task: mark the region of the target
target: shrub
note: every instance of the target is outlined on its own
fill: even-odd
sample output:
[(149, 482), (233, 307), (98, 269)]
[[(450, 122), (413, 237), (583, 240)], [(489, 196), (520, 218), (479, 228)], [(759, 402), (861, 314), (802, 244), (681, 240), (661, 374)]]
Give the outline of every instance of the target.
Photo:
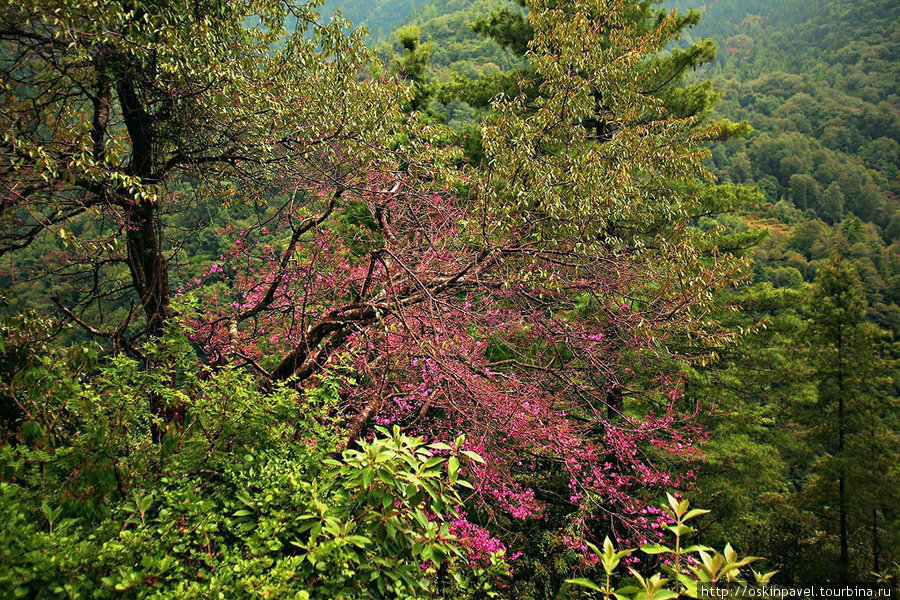
[[(500, 550), (484, 565), (470, 566), (465, 545), (451, 531), (461, 500), (457, 491), (468, 483), (459, 477), (461, 464), (479, 457), (445, 444), (426, 445), (425, 440), (382, 429), (374, 439), (337, 453), (338, 431), (330, 418), (346, 375), (334, 368), (302, 393), (288, 383), (263, 392), (250, 375), (235, 369), (199, 367), (185, 338), (175, 333), (142, 349), (154, 368), (146, 369), (141, 361), (118, 355), (100, 367), (89, 351), (26, 356), (11, 343), (1, 349), (7, 359), (16, 350), (16, 366), (4, 391), (17, 416), (4, 422), (4, 442), (0, 449), (0, 502), (5, 508), (0, 523), (0, 585), (19, 598), (334, 598), (431, 597), (451, 591), (454, 598), (472, 593), (493, 594), (492, 582), (509, 570)], [(180, 424), (164, 426), (150, 408), (150, 398), (181, 413)], [(162, 428), (161, 443), (153, 442), (152, 428)]]
[[(632, 567), (627, 567), (632, 576), (622, 584), (619, 566), (635, 551), (631, 549), (617, 551), (607, 536), (602, 549), (592, 544), (588, 545), (603, 570), (604, 580), (600, 585), (587, 578), (576, 578), (565, 581), (571, 586), (588, 590), (607, 599), (614, 597), (618, 600), (667, 600), (678, 597), (698, 598), (700, 585), (746, 584), (744, 577), (746, 568), (759, 557), (739, 557), (729, 543), (721, 553), (702, 545), (684, 545), (685, 539), (696, 530), (685, 523), (710, 511), (699, 509), (690, 509), (688, 500), (679, 500), (668, 494), (668, 505), (662, 506), (672, 523), (666, 528), (674, 537), (674, 543), (671, 547), (660, 544), (646, 544), (640, 548), (644, 554), (657, 556), (660, 570), (652, 574), (646, 573), (642, 574)], [(760, 573), (751, 570), (755, 583), (767, 585), (776, 572)]]

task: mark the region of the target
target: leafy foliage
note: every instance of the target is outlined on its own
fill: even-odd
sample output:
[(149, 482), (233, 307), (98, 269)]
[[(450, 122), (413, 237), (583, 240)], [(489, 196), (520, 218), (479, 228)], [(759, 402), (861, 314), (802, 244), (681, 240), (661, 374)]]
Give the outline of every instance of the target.
[[(712, 587), (724, 584), (747, 584), (743, 576), (748, 565), (760, 559), (752, 556), (740, 558), (729, 543), (721, 553), (702, 545), (683, 545), (684, 540), (697, 531), (685, 523), (710, 511), (699, 509), (689, 509), (689, 500), (679, 500), (668, 494), (668, 506), (664, 506), (664, 511), (671, 523), (667, 528), (674, 538), (674, 548), (658, 544), (643, 545), (640, 550), (645, 554), (658, 557), (662, 566), (662, 572), (643, 575), (632, 567), (628, 567), (635, 584), (619, 585), (614, 584), (618, 566), (635, 551), (630, 549), (617, 551), (607, 536), (601, 549), (591, 544), (590, 548), (602, 568), (606, 583), (600, 585), (587, 578), (568, 579), (565, 583), (599, 593), (591, 597), (643, 600), (668, 600), (679, 597), (696, 598), (702, 597), (700, 586)], [(767, 584), (776, 572), (760, 573), (751, 570), (755, 584)]]
[[(2, 452), (0, 495), (7, 510), (2, 523), (2, 583), (16, 597), (164, 597), (168, 598), (263, 597), (331, 598), (432, 597), (437, 589), (490, 593), (495, 579), (507, 572), (502, 550), (486, 556), (485, 566), (468, 567), (468, 547), (450, 528), (458, 526), (459, 486), (472, 486), (460, 477), (459, 438), (454, 447), (427, 447), (421, 439), (382, 429), (378, 438), (336, 454), (337, 438), (327, 416), (334, 407), (344, 375), (329, 372), (303, 394), (284, 386), (261, 393), (247, 374), (229, 368), (212, 373), (193, 361), (183, 338), (173, 333), (145, 351), (170, 355), (170, 368), (145, 371), (132, 359), (119, 356), (90, 376), (79, 369), (93, 358), (89, 350), (65, 361), (62, 356), (30, 357), (5, 389), (22, 413), (18, 429), (7, 430)], [(150, 441), (148, 393), (178, 395), (185, 405), (185, 426), (169, 433), (161, 445)], [(467, 472), (470, 459), (463, 456), (462, 469)]]
[[(889, 577), (898, 542), (896, 359), (890, 333), (900, 331), (892, 97), (895, 89), (872, 74), (892, 68), (891, 7), (877, 1), (863, 11), (873, 33), (851, 37), (865, 22), (834, 0), (783, 15), (785, 3), (711, 1), (707, 15), (736, 14), (719, 55), (696, 11), (670, 12), (651, 0), (409, 2), (410, 23), (388, 38), (400, 45), (383, 60), (343, 18), (322, 19), (311, 4), (264, 2), (61, 3), (45, 0), (0, 8), (1, 283), (0, 498), (11, 509), (2, 522), (0, 582), (24, 597), (555, 597), (581, 588), (623, 600), (695, 597), (699, 583), (744, 579), (751, 561), (733, 550), (769, 553), (782, 581)], [(397, 0), (377, 0), (344, 7), (390, 28), (406, 13)], [(703, 514), (678, 498), (689, 489), (718, 515), (703, 531), (723, 552), (698, 545), (692, 524)], [(664, 491), (675, 493), (662, 508), (653, 502)]]

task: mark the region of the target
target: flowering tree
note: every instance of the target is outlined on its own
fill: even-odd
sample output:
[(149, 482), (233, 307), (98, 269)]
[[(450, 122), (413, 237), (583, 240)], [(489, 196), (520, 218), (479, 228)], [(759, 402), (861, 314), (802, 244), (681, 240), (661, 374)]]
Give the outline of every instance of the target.
[[(544, 84), (538, 105), (528, 106), (524, 97), (499, 99), (483, 129), (486, 167), (447, 170), (440, 130), (418, 126), (413, 118), (397, 125), (404, 137), (377, 166), (324, 186), (306, 186), (309, 201), (239, 235), (229, 251), (195, 284), (203, 312), (192, 323), (197, 341), (212, 356), (234, 355), (251, 363), (265, 378), (307, 380), (342, 352), (349, 350), (357, 381), (345, 390), (348, 444), (374, 424), (395, 424), (446, 442), (461, 432), (487, 461), (478, 479), (479, 507), (490, 516), (538, 517), (560, 473), (564, 473), (564, 504), (580, 509), (576, 523), (583, 533), (594, 514), (645, 537), (659, 515), (644, 500), (687, 481), (666, 464), (695, 458), (702, 431), (689, 423), (698, 408), (684, 405), (678, 364), (696, 355), (697, 341), (717, 332), (704, 318), (716, 290), (729, 281), (736, 267), (730, 257), (707, 252), (704, 239), (687, 226), (702, 205), (696, 178), (701, 175), (699, 143), (722, 132), (664, 114), (659, 101), (640, 93), (642, 77), (650, 77), (643, 58), (658, 51), (675, 19), (640, 37), (632, 31), (619, 3), (583, 2), (564, 12), (535, 3), (531, 17), (536, 34), (530, 57)], [(599, 90), (618, 119), (616, 130), (602, 144), (591, 140), (583, 126)], [(294, 232), (284, 244), (284, 229)]]
[[(441, 444), (465, 434), (468, 449), (482, 456), (470, 509), (495, 522), (540, 517), (550, 504), (563, 510), (573, 547), (602, 532), (648, 538), (663, 515), (649, 505), (664, 489), (686, 486), (690, 472), (672, 466), (695, 458), (703, 433), (689, 422), (698, 409), (683, 400), (679, 365), (700, 355), (708, 337), (723, 335), (707, 317), (716, 290), (730, 282), (738, 266), (688, 225), (702, 208), (702, 142), (720, 135), (720, 129), (666, 114), (659, 99), (641, 92), (653, 69), (645, 59), (658, 53), (679, 23), (673, 15), (648, 31), (636, 31), (625, 0), (578, 0), (561, 9), (553, 2), (533, 2), (529, 18), (535, 35), (528, 54), (541, 85), (540, 97), (500, 97), (482, 128), (485, 164), (463, 167), (445, 132), (400, 112), (409, 91), (402, 83), (384, 78), (356, 34), (344, 37), (340, 22), (321, 27), (304, 7), (294, 15), (316, 33), (311, 41), (281, 32), (282, 4), (209, 1), (196, 10), (174, 2), (159, 8), (83, 7), (62, 12), (51, 3), (4, 10), (2, 39), (9, 62), (3, 101), (4, 253), (25, 245), (44, 231), (58, 234), (70, 254), (65, 266), (74, 274), (127, 265), (126, 284), (112, 287), (139, 299), (145, 326), (129, 326), (135, 315), (107, 330), (88, 322), (82, 309), (111, 293), (101, 285), (83, 287), (73, 305), (57, 302), (70, 319), (139, 355), (134, 335), (157, 335), (171, 323), (188, 328), (200, 358), (212, 365), (247, 365), (266, 382), (289, 380), (305, 387), (333, 363), (349, 364), (356, 375), (343, 391), (344, 444), (351, 444), (379, 424), (392, 424)], [(174, 212), (199, 198), (202, 204), (248, 202), (263, 207), (252, 226), (217, 225), (226, 249), (197, 274), (184, 269), (170, 292), (170, 258), (178, 253)], [(591, 139), (583, 124), (594, 116), (598, 93), (615, 118), (602, 140)], [(244, 18), (258, 13), (262, 26), (246, 29)], [(187, 297), (178, 313), (170, 301), (175, 294)]]

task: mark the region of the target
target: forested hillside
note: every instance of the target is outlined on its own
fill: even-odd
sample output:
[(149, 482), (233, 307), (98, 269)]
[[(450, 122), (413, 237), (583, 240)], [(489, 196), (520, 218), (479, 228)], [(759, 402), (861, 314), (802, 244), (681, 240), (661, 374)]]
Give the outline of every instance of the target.
[[(705, 231), (724, 233), (723, 244), (747, 248), (753, 263), (750, 283), (728, 300), (741, 316), (722, 316), (748, 333), (738, 345), (723, 350), (715, 367), (696, 370), (691, 388), (698, 402), (710, 402), (707, 425), (714, 431), (699, 478), (706, 503), (720, 508), (718, 522), (710, 526), (721, 539), (742, 540), (754, 553), (775, 547), (776, 565), (790, 581), (816, 581), (833, 573), (852, 543), (875, 571), (886, 565), (878, 522), (897, 523), (898, 475), (887, 456), (896, 457), (898, 417), (895, 351), (890, 340), (900, 334), (900, 265), (897, 242), (900, 153), (898, 143), (897, 51), (900, 7), (890, 2), (728, 2), (671, 3), (686, 17), (670, 61), (690, 68), (683, 83), (691, 91), (667, 100), (672, 111), (748, 123), (753, 131), (711, 144), (709, 164), (721, 185), (738, 184), (757, 190), (759, 197), (728, 214), (701, 217), (694, 224)], [(514, 2), (432, 2), (394, 36), (399, 67), (416, 60), (423, 108), (469, 137), (478, 135), (472, 124), (498, 93), (514, 94), (528, 71), (521, 57), (531, 40), (524, 7)], [(854, 351), (863, 353), (850, 368), (868, 373), (855, 393), (872, 398), (853, 412), (869, 452), (885, 458), (879, 474), (860, 472), (857, 477), (893, 482), (875, 489), (860, 479), (850, 485), (862, 494), (842, 501), (853, 506), (834, 509), (841, 493), (827, 487), (840, 483), (828, 461), (848, 425), (828, 399), (829, 374), (817, 362), (832, 342), (815, 337), (821, 298), (813, 295), (833, 267), (844, 273), (843, 291), (862, 298), (855, 317), (843, 316), (856, 336), (856, 318), (865, 332)], [(841, 356), (836, 371), (848, 368)], [(867, 461), (859, 453), (849, 463)]]
[(351, 21), (354, 26), (366, 27), (375, 39), (383, 38), (395, 29), (410, 20), (416, 19), (427, 0), (333, 0), (324, 3), (320, 10), (322, 17), (327, 19), (334, 15), (335, 11), (339, 11), (343, 17)]
[(900, 6), (887, 0), (711, 0), (705, 4), (648, 0), (328, 0), (321, 7), (270, 0), (212, 0), (145, 2), (36, 0), (0, 7), (0, 588), (19, 598), (457, 598), (665, 600), (702, 597), (702, 585), (737, 586), (879, 585), (896, 591), (900, 568), (900, 118), (897, 89)]
[[(898, 111), (897, 28), (900, 9), (892, 2), (818, 2), (814, 3), (718, 2), (705, 5), (705, 17), (692, 36), (714, 35), (721, 46), (717, 59), (700, 73), (712, 75), (723, 96), (716, 113), (732, 119), (748, 120), (757, 133), (712, 149), (715, 171), (723, 181), (757, 184), (772, 208), (760, 213), (808, 232), (816, 228), (815, 220), (831, 227), (856, 217), (863, 225), (846, 224), (863, 232), (870, 248), (866, 256), (857, 256), (857, 265), (869, 291), (871, 303), (879, 305), (879, 324), (897, 333), (895, 276), (890, 247), (897, 239), (898, 209), (898, 148), (900, 115)], [(773, 248), (775, 254), (759, 255), (765, 259), (784, 262), (810, 280), (811, 239)]]
[[(782, 572), (813, 579), (829, 571), (829, 565), (867, 545), (873, 570), (885, 564), (879, 550), (879, 518), (896, 519), (897, 471), (878, 458), (897, 455), (897, 373), (891, 341), (900, 333), (897, 254), (898, 190), (898, 126), (897, 59), (899, 6), (890, 2), (837, 2), (711, 2), (702, 6), (704, 18), (684, 39), (714, 36), (720, 48), (716, 59), (697, 72), (697, 77), (711, 77), (722, 96), (715, 113), (730, 119), (746, 120), (754, 129), (754, 134), (713, 147), (711, 161), (720, 181), (756, 185), (763, 201), (730, 227), (764, 228), (769, 235), (753, 250), (755, 286), (741, 302), (749, 310), (743, 324), (763, 318), (766, 330), (750, 336), (715, 386), (741, 406), (731, 414), (755, 413), (763, 428), (754, 436), (739, 431), (717, 442), (727, 458), (750, 442), (766, 467), (760, 471), (747, 464), (723, 471), (768, 479), (764, 485), (753, 484), (759, 520), (744, 519), (733, 527), (748, 531), (763, 526), (758, 543), (779, 550)], [(857, 299), (837, 313), (817, 295), (802, 297), (844, 277), (841, 290)], [(858, 405), (842, 406), (832, 400), (845, 371), (857, 378)], [(853, 429), (864, 438), (857, 457), (841, 465), (830, 464)], [(847, 333), (857, 337), (845, 359), (842, 355)], [(881, 472), (888, 487), (872, 489)], [(832, 272), (834, 261), (843, 262), (842, 271)], [(820, 534), (831, 531), (847, 542)]]

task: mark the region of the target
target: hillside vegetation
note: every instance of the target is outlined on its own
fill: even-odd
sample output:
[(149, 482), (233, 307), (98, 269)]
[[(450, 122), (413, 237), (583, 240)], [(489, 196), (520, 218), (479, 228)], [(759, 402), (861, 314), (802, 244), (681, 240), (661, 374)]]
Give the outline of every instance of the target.
[(667, 600), (702, 597), (700, 585), (752, 586), (874, 583), (896, 588), (900, 567), (900, 245), (897, 47), (899, 7), (893, 2), (727, 0), (673, 7), (654, 0), (336, 0), (319, 6), (270, 0), (213, 0), (144, 2), (38, 0), (0, 6), (0, 584), (17, 598), (382, 598)]

